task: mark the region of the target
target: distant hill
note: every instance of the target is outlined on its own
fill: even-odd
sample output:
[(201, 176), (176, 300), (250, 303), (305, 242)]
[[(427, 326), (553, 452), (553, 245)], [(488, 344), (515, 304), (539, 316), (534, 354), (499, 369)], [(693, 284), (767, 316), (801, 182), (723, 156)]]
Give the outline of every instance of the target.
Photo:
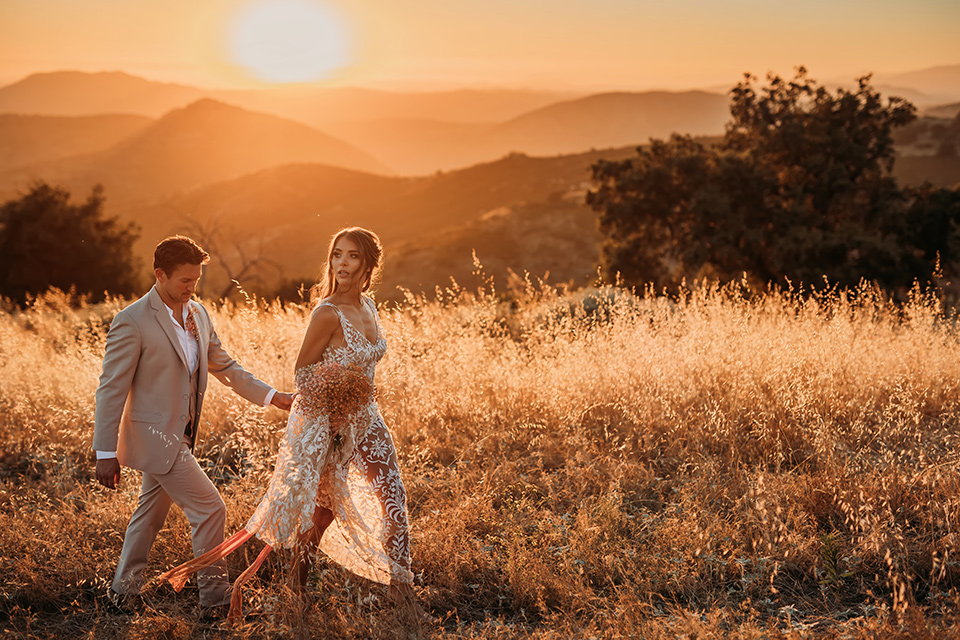
[(88, 115), (110, 113), (128, 113), (157, 117), (203, 98), (211, 98), (251, 110), (263, 111), (321, 128), (332, 122), (362, 119), (393, 118), (421, 118), (493, 123), (502, 121), (536, 108), (579, 95), (562, 92), (493, 89), (434, 92), (393, 92), (351, 87), (280, 87), (255, 90), (215, 90), (151, 81), (121, 72), (88, 73), (76, 70), (34, 74), (17, 82), (0, 88), (0, 113), (13, 113), (47, 115)]
[(158, 117), (171, 109), (183, 106), (205, 96), (206, 92), (198, 88), (150, 81), (118, 71), (112, 72), (89, 73), (76, 71), (60, 71), (34, 74), (20, 81), (0, 88), (0, 113), (73, 116), (121, 113)]
[[(554, 155), (580, 152), (588, 149), (642, 144), (652, 137), (664, 138), (675, 132), (699, 135), (719, 134), (729, 118), (729, 96), (722, 92), (621, 92), (583, 96), (538, 91), (478, 90), (414, 93), (401, 93), (350, 87), (331, 88), (300, 86), (241, 91), (207, 91), (191, 87), (152, 82), (122, 73), (61, 72), (35, 75), (0, 89), (0, 111), (21, 110), (44, 113), (130, 112), (155, 116), (210, 97), (244, 110), (270, 114), (313, 127), (350, 144), (382, 163), (376, 172), (394, 171), (403, 175), (426, 175), (492, 161), (513, 152), (535, 155)], [(953, 79), (959, 65), (885, 77), (879, 87), (885, 95), (901, 95), (922, 105), (943, 104), (945, 100), (931, 104), (932, 97), (960, 89)], [(286, 161), (318, 162), (372, 171), (369, 163), (308, 156), (295, 156)], [(907, 84), (890, 84), (895, 81), (914, 82), (925, 91), (935, 89), (937, 93), (926, 94)]]
[(145, 116), (131, 115), (109, 115), (66, 117), (10, 114), (0, 114), (0, 171), (32, 164), (99, 151), (108, 148), (146, 128), (153, 120)]
[(452, 121), (464, 123), (497, 123), (546, 105), (582, 94), (543, 91), (494, 89), (433, 92), (392, 92), (353, 87), (295, 87), (289, 88), (280, 87), (253, 91), (218, 91), (210, 93), (212, 97), (247, 108), (266, 111), (328, 130), (334, 123), (386, 119), (414, 119)]
[(960, 147), (960, 118), (938, 118), (925, 115), (915, 119), (905, 126), (896, 128), (893, 132), (893, 140), (898, 158), (914, 156), (934, 156), (945, 157), (956, 156)]
[[(273, 168), (127, 212), (145, 226), (144, 251), (159, 237), (173, 232), (217, 229), (221, 253), (234, 263), (239, 259), (238, 248), (247, 256), (263, 255), (273, 266), (264, 272), (265, 280), (247, 287), (271, 293), (284, 280), (312, 281), (321, 266), (329, 235), (344, 225), (362, 225), (378, 231), (385, 243), (389, 271), (384, 280), (383, 296), (394, 296), (396, 285), (425, 290), (448, 283), (451, 275), (466, 286), (471, 283), (473, 249), (489, 272), (502, 278), (509, 267), (520, 274), (524, 269), (538, 276), (549, 270), (553, 283), (573, 280), (581, 284), (593, 277), (597, 235), (594, 214), (584, 204), (585, 191), (591, 186), (589, 166), (601, 158), (616, 160), (635, 156), (633, 146), (553, 157), (531, 157), (519, 154), (464, 169), (415, 178), (377, 176), (319, 165), (295, 165)], [(894, 174), (907, 185), (930, 179), (945, 185), (960, 175), (960, 160), (953, 158), (898, 158)], [(213, 263), (207, 271), (211, 288), (219, 292), (226, 284), (224, 271)]]
[(952, 119), (960, 115), (960, 102), (942, 105), (924, 110), (923, 113), (926, 116), (939, 118)]
[(960, 101), (960, 64), (955, 65), (943, 65), (897, 74), (877, 74), (876, 79), (877, 84), (898, 86), (921, 92), (927, 96), (928, 100), (917, 101), (918, 106), (927, 106), (933, 104)]
[[(553, 284), (566, 283), (582, 286), (592, 283), (597, 277), (599, 233), (594, 212), (583, 204), (582, 192), (573, 192), (568, 196), (556, 201), (519, 204), (495, 209), (478, 218), (428, 234), (386, 246), (384, 270), (378, 293), (379, 300), (400, 299), (398, 288), (431, 293), (435, 288), (451, 286), (451, 280), (470, 291), (481, 285), (483, 276), (492, 276), (501, 292), (511, 278), (511, 272), (522, 278), (527, 272), (533, 279), (540, 278)], [(478, 274), (473, 259), (474, 254), (482, 267), (482, 275)]]
[(491, 135), (505, 145), (514, 145), (525, 152), (540, 155), (572, 153), (586, 149), (646, 143), (652, 137), (665, 138), (674, 133), (697, 135), (716, 135), (722, 133), (729, 116), (729, 98), (724, 95), (699, 91), (679, 92), (654, 91), (639, 93), (605, 93), (552, 105), (521, 116), (497, 126)]
[(228, 247), (237, 242), (256, 252), (265, 244), (270, 248), (269, 254), (281, 264), (287, 273), (312, 273), (325, 236), (345, 224), (361, 224), (357, 220), (369, 221), (364, 212), (371, 212), (375, 221), (392, 213), (386, 204), (401, 193), (408, 183), (407, 179), (381, 176), (318, 164), (291, 164), (266, 169), (252, 174), (204, 187), (157, 202), (145, 203), (124, 212), (124, 217), (137, 222), (143, 230), (138, 250), (146, 257), (151, 252), (158, 239), (174, 233), (214, 235)]
[(122, 205), (167, 198), (181, 192), (278, 165), (294, 162), (316, 162), (374, 173), (390, 173), (389, 169), (355, 147), (304, 125), (266, 114), (251, 112), (204, 98), (184, 108), (174, 110), (133, 136), (104, 151), (0, 173), (0, 197), (22, 190), (34, 180), (41, 179), (65, 186), (74, 192), (85, 193), (97, 182), (106, 185), (108, 198)]
[[(248, 256), (262, 255), (276, 267), (266, 270), (267, 290), (286, 278), (314, 278), (322, 263), (329, 236), (343, 225), (359, 225), (374, 228), (389, 247), (404, 245), (411, 255), (423, 252), (424, 242), (462, 236), (466, 242), (494, 212), (508, 209), (526, 217), (511, 220), (527, 220), (539, 203), (555, 211), (583, 208), (583, 193), (590, 180), (589, 166), (601, 157), (616, 159), (635, 154), (629, 147), (553, 158), (537, 158), (515, 155), (467, 169), (420, 178), (396, 178), (370, 175), (321, 165), (291, 165), (269, 169), (160, 202), (127, 210), (123, 215), (142, 224), (144, 232), (138, 251), (146, 257), (158, 238), (175, 232), (208, 233), (212, 230), (229, 261), (239, 261), (238, 247)], [(510, 262), (516, 270), (543, 265), (557, 273), (567, 273), (568, 250), (533, 262)], [(226, 283), (225, 273), (214, 261), (207, 270), (210, 289), (218, 292)], [(583, 244), (580, 253), (593, 251), (593, 234), (577, 232)], [(502, 263), (514, 254), (485, 251), (492, 265)], [(523, 243), (522, 239), (502, 237), (504, 251)], [(557, 233), (568, 233), (569, 223), (558, 224)], [(445, 231), (460, 228), (451, 236)], [(484, 247), (497, 245), (484, 240)]]
[[(541, 275), (549, 270), (552, 281), (583, 281), (593, 275), (597, 239), (593, 214), (584, 204), (590, 165), (600, 159), (632, 158), (638, 145), (673, 132), (719, 134), (728, 118), (728, 96), (703, 92), (647, 92), (601, 94), (542, 105), (498, 122), (447, 121), (434, 117), (393, 117), (342, 123), (322, 131), (296, 121), (202, 97), (154, 119), (141, 116), (0, 116), (0, 173), (0, 203), (18, 194), (38, 178), (60, 185), (82, 200), (96, 182), (106, 186), (107, 213), (138, 222), (144, 230), (136, 251), (148, 261), (156, 240), (173, 232), (189, 232), (216, 249), (216, 256), (232, 263), (259, 256), (264, 259), (260, 282), (244, 278), (244, 285), (268, 294), (293, 279), (312, 280), (321, 266), (328, 238), (340, 226), (357, 224), (376, 229), (386, 244), (390, 273), (384, 283), (392, 292), (396, 285), (429, 289), (454, 277), (469, 285), (473, 249), (489, 271), (503, 277), (508, 267)], [(898, 158), (894, 174), (904, 185), (927, 181), (946, 186), (960, 182), (960, 162), (929, 146), (940, 122), (930, 119), (898, 133), (898, 153), (927, 156)], [(219, 292), (229, 285), (226, 272), (215, 259), (208, 270), (209, 292)], [(424, 103), (408, 102), (410, 111), (480, 96), (452, 93), (441, 99), (437, 93)], [(377, 112), (360, 110), (365, 91), (342, 90), (343, 106), (356, 99), (358, 118)], [(506, 104), (493, 99), (472, 116), (491, 113)], [(543, 97), (517, 95), (515, 105)], [(409, 177), (396, 177), (391, 168)]]
[[(875, 84), (874, 87), (881, 95), (885, 99), (896, 97), (907, 100), (919, 109), (935, 104), (942, 103), (946, 95), (933, 95), (900, 85), (879, 84)], [(844, 86), (848, 91), (855, 91), (858, 89), (852, 82)]]
[[(397, 118), (470, 123), (500, 123), (550, 105), (587, 96), (584, 92), (562, 92), (496, 89), (472, 89), (432, 92), (401, 92), (352, 87), (283, 86), (254, 90), (211, 90), (189, 86), (151, 81), (119, 71), (92, 73), (76, 71), (58, 71), (33, 74), (19, 81), (0, 88), (0, 112), (43, 115), (96, 115), (108, 113), (130, 113), (155, 117), (205, 97), (212, 98), (248, 109), (268, 112), (324, 129), (331, 123)], [(874, 84), (885, 95), (901, 95), (922, 108), (960, 100), (960, 65), (946, 65), (896, 74), (875, 73)], [(818, 78), (823, 85), (853, 87), (854, 78)], [(706, 92), (726, 95), (736, 82), (734, 78), (729, 84), (708, 88)]]
[(652, 137), (666, 138), (673, 132), (697, 135), (721, 134), (729, 115), (729, 102), (726, 96), (704, 92), (659, 92), (600, 94), (546, 106), (496, 125), (485, 125), (424, 120), (396, 119), (343, 123), (330, 130), (338, 136), (373, 154), (403, 174), (426, 174), (438, 170), (448, 170), (491, 161), (513, 152), (535, 155), (555, 155), (575, 153), (590, 149), (644, 144)]
[(332, 133), (358, 147), (367, 150), (403, 175), (424, 175), (436, 172), (466, 167), (476, 163), (494, 160), (507, 154), (511, 149), (490, 149), (485, 138), (495, 125), (483, 123), (470, 123), (412, 118), (383, 118), (339, 123), (330, 126)]
[[(857, 91), (857, 78), (868, 73), (872, 75), (871, 85), (884, 97), (902, 97), (921, 109), (960, 100), (960, 65), (947, 65), (899, 73), (891, 74), (867, 70), (848, 77), (824, 77), (818, 74), (817, 68), (807, 68), (819, 85), (833, 91), (840, 87), (850, 91)], [(726, 94), (736, 85), (740, 77), (726, 85), (715, 85), (705, 89)], [(780, 69), (778, 74), (787, 79), (792, 76), (792, 70)], [(766, 75), (764, 71), (752, 70), (762, 80)]]

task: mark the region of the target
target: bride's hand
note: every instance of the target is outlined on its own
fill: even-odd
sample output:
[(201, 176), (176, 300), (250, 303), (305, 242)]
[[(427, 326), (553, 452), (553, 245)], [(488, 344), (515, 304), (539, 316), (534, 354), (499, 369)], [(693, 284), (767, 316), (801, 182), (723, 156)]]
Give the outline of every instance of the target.
[(338, 415), (331, 415), (329, 419), (330, 429), (332, 434), (336, 434), (340, 432), (343, 427), (346, 423), (343, 417)]

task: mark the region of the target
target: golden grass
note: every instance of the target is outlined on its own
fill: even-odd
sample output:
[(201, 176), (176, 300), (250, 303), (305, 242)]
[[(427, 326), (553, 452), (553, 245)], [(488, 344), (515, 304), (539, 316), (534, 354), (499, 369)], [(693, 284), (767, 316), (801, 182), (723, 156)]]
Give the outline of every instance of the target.
[[(915, 291), (908, 302), (895, 305), (873, 289), (805, 295), (709, 285), (674, 296), (634, 296), (612, 287), (567, 293), (516, 279), (505, 294), (448, 290), (381, 310), (390, 350), (377, 372), (382, 414), (394, 433), (410, 504), (417, 592), (442, 623), (423, 627), (389, 604), (383, 591), (322, 562), (312, 578), (313, 602), (298, 612), (284, 586), (284, 559), (270, 560), (250, 589), (244, 622), (233, 628), (196, 622), (194, 593), (154, 589), (157, 610), (135, 616), (111, 616), (99, 596), (110, 580), (138, 487), (137, 474), (126, 472), (119, 492), (100, 489), (92, 478), (93, 401), (107, 325), (123, 301), (74, 307), (64, 294), (47, 294), (25, 311), (0, 313), (0, 477), (0, 624), (21, 637), (187, 638), (191, 637), (692, 638), (946, 637), (958, 630), (960, 479), (960, 348), (953, 320), (934, 296)], [(201, 457), (228, 504), (228, 534), (242, 527), (262, 493), (285, 417), (280, 411), (255, 408), (211, 381)], [(208, 305), (224, 344), (249, 370), (284, 390), (292, 387), (292, 366), (309, 309), (251, 301), (242, 305)], [(188, 525), (176, 509), (156, 542), (149, 571), (158, 572), (189, 557)], [(234, 575), (260, 550), (253, 542), (229, 561)]]

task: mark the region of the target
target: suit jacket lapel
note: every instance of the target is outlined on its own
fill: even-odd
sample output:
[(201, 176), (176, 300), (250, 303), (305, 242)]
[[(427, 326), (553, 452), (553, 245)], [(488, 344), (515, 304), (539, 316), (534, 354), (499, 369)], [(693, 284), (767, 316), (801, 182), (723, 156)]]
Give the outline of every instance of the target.
[[(169, 308), (165, 304), (154, 286), (149, 293), (151, 305), (156, 311), (156, 318), (161, 328), (170, 341), (175, 351), (179, 357), (185, 368), (188, 368), (186, 356), (184, 353), (175, 329), (172, 325)], [(188, 371), (188, 374), (192, 373)]]

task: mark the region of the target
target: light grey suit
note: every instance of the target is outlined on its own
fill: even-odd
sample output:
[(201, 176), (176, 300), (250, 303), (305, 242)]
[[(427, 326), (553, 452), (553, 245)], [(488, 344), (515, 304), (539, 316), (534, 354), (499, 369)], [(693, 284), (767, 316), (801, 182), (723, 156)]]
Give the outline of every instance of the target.
[[(93, 450), (116, 451), (120, 464), (144, 471), (140, 498), (127, 529), (113, 587), (118, 594), (134, 594), (140, 592), (149, 551), (173, 501), (180, 505), (191, 524), (193, 548), (196, 555), (222, 543), (226, 509), (214, 485), (200, 468), (191, 451), (200, 433), (200, 418), (208, 371), (249, 401), (262, 405), (272, 388), (245, 370), (223, 349), (206, 310), (198, 302), (190, 301), (198, 329), (199, 360), (196, 372), (190, 372), (169, 311), (155, 287), (115, 316), (107, 338), (102, 374), (97, 388)], [(228, 582), (225, 562), (199, 575), (200, 604), (211, 606), (227, 603)], [(193, 439), (185, 437), (184, 430), (192, 419)]]

